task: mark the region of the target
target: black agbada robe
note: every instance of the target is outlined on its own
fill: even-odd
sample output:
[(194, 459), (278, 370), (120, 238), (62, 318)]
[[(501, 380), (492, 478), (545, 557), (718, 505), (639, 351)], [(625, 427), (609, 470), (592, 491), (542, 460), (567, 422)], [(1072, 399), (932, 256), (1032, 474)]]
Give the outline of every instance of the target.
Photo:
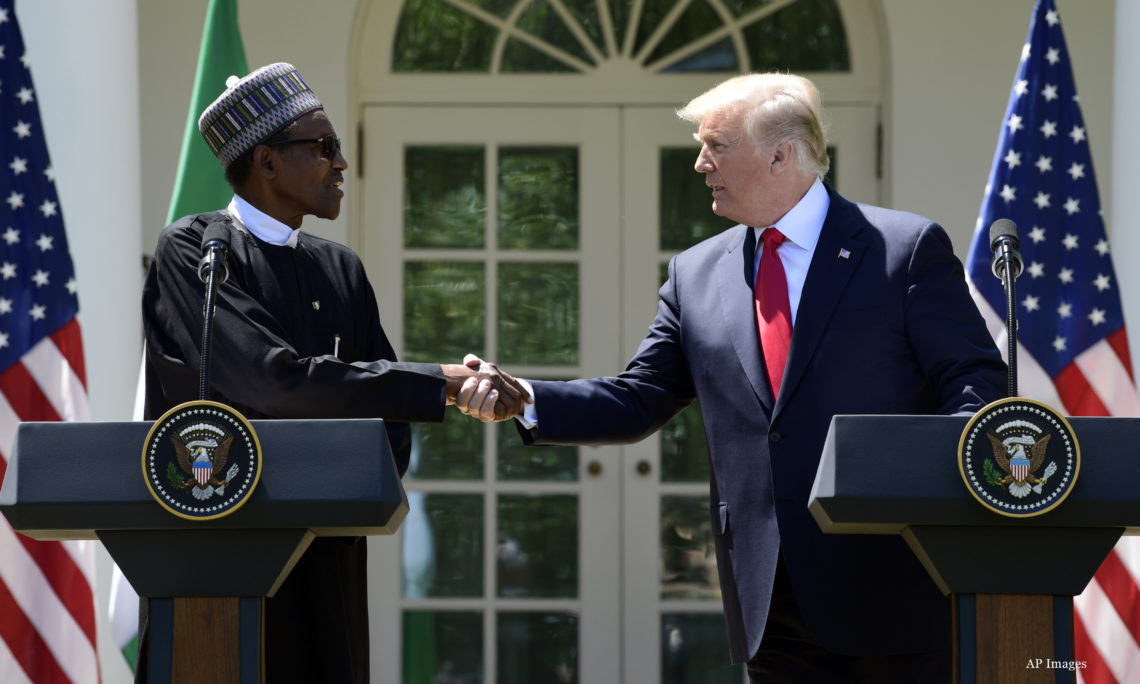
[[(445, 405), (445, 382), (438, 364), (398, 363), (380, 323), (375, 297), (358, 256), (345, 246), (300, 232), (296, 247), (270, 245), (233, 224), (223, 211), (181, 218), (162, 232), (143, 287), (143, 316), (146, 339), (146, 419), (155, 420), (173, 406), (199, 398), (199, 371), (204, 287), (197, 274), (205, 226), (221, 220), (229, 231), (228, 279), (219, 287), (212, 335), (210, 399), (230, 405), (249, 419), (384, 417), (399, 473), (406, 471), (411, 443), (407, 421), (441, 421)], [(363, 537), (315, 539), (276, 594), (265, 602), (266, 682), (368, 682), (369, 672), (365, 543)], [(145, 680), (146, 636), (140, 648), (139, 674)]]

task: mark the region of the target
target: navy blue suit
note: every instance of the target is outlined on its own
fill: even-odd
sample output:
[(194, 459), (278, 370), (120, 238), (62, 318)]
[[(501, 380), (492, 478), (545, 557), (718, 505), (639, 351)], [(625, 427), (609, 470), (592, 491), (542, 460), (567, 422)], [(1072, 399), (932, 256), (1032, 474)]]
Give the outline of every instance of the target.
[(753, 307), (754, 230), (737, 225), (673, 258), (654, 322), (628, 368), (618, 376), (566, 382), (533, 381), (539, 424), (523, 438), (537, 444), (607, 444), (639, 441), (654, 432), (697, 397), (707, 433), (711, 467), (710, 509), (732, 659), (742, 663), (756, 652), (765, 628), (777, 558), (782, 550), (803, 619), (823, 646), (839, 654), (880, 655), (927, 651), (950, 646), (950, 606), (899, 536), (823, 535), (806, 507), (830, 420), (835, 414), (922, 414), (972, 412), (1005, 395), (1006, 369), (967, 290), (960, 263), (943, 228), (916, 215), (848, 202), (829, 188), (830, 206), (803, 288), (781, 392), (773, 401), (758, 340)]

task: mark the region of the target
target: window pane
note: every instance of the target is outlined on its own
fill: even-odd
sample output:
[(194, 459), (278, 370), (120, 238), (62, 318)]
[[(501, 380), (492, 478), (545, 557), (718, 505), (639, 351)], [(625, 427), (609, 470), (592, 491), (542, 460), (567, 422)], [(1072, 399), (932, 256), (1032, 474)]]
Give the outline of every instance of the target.
[(504, 48), (501, 69), (503, 73), (519, 72), (554, 73), (574, 73), (574, 68), (564, 62), (536, 49), (530, 45), (511, 37)]
[(835, 0), (798, 0), (780, 11), (745, 28), (743, 32), (748, 48), (753, 72), (776, 70), (799, 72), (803, 71), (842, 72), (850, 71), (848, 48), (842, 17)]
[(578, 480), (578, 448), (573, 446), (525, 446), (512, 421), (495, 427), (498, 431), (498, 478), (502, 480), (573, 481)]
[(745, 678), (744, 665), (731, 665), (723, 615), (718, 613), (698, 614), (667, 613), (662, 615), (661, 628), (661, 667), (663, 684), (741, 684)]
[(695, 599), (716, 600), (720, 598), (720, 590), (707, 496), (661, 496), (661, 598), (666, 599)]
[(505, 249), (576, 249), (578, 244), (579, 219), (578, 214), (578, 150), (571, 147), (538, 148), (504, 147), (499, 151), (498, 230), (499, 247)]
[(483, 682), (483, 618), (478, 612), (451, 612), (410, 610), (403, 613), (403, 683), (408, 684), (434, 684), (440, 682), (451, 684), (479, 684)]
[(578, 283), (578, 265), (561, 263), (500, 263), (499, 268), (499, 280), (498, 361), (505, 366), (524, 364), (573, 365), (578, 361), (579, 292)]
[[(605, 39), (599, 14), (602, 9), (602, 4), (596, 0), (575, 0), (577, 1), (564, 3), (568, 11), (587, 34), (591, 42), (600, 49), (605, 49)], [(609, 2), (611, 15), (616, 14), (612, 5), (617, 4), (625, 4)]]
[(501, 18), (507, 18), (508, 13), (514, 8), (519, 0), (463, 0), (468, 4), (473, 5), (492, 13)]
[[(533, 0), (518, 19), (518, 27), (558, 49), (586, 63), (592, 63), (591, 59), (580, 44), (569, 31), (563, 21), (546, 0)], [(512, 40), (504, 52), (501, 69), (504, 73), (509, 72), (574, 71), (572, 67), (561, 61), (518, 41)]]
[(404, 360), (426, 362), (460, 362), (466, 353), (480, 353), (485, 343), (484, 322), (485, 316), (484, 267), (482, 263), (455, 262), (425, 262), (405, 263), (404, 310)]
[[(683, 14), (673, 25), (646, 61), (652, 63), (664, 57), (713, 31), (721, 28), (723, 24), (720, 18), (707, 2), (693, 2), (686, 9)], [(730, 41), (726, 42), (722, 41), (721, 45), (727, 45), (728, 51), (717, 60), (725, 65), (720, 70), (736, 70), (737, 60)], [(647, 24), (644, 18), (641, 26), (643, 35), (639, 37), (639, 46), (657, 27), (659, 18), (655, 16), (652, 24)], [(670, 3), (647, 3), (647, 5), (656, 5), (657, 11), (648, 14), (654, 15), (671, 9)]]
[(405, 598), (452, 597), (480, 597), (483, 593), (483, 494), (438, 494), (412, 491), (408, 493), (409, 511), (402, 527), (403, 590)]
[(725, 38), (667, 67), (663, 71), (667, 73), (735, 71), (738, 63), (734, 45), (731, 39)]
[(572, 614), (556, 613), (500, 613), (498, 617), (498, 634), (497, 657), (499, 673), (495, 681), (499, 684), (574, 684), (578, 683), (578, 617)]
[(732, 221), (716, 216), (711, 209), (712, 199), (709, 188), (705, 185), (703, 177), (693, 169), (700, 148), (693, 146), (676, 148), (662, 147), (659, 152), (659, 193), (660, 249), (667, 251), (681, 251), (734, 225)]
[(412, 425), (413, 443), (408, 475), (421, 479), (448, 480), (481, 480), (484, 476), (483, 432), (488, 427), (461, 414), (456, 409), (446, 409), (442, 423), (416, 423)]
[(575, 598), (578, 594), (578, 498), (571, 495), (504, 495), (499, 498), (499, 528), (497, 544), (498, 596), (512, 598)]
[(440, 0), (406, 0), (393, 46), (392, 66), (393, 72), (488, 72), (492, 49), (497, 33), (492, 27)]
[(486, 204), (485, 192), (484, 149), (477, 146), (410, 146), (405, 149), (405, 178), (404, 241), (406, 247), (440, 247), (479, 248), (484, 245)]

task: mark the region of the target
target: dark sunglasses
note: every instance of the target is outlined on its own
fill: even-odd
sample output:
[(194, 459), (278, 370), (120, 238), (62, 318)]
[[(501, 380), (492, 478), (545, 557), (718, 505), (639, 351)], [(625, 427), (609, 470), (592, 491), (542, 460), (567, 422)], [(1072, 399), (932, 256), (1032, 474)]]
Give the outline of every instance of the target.
[(321, 156), (330, 161), (334, 161), (341, 149), (341, 140), (333, 133), (320, 137), (312, 138), (290, 139), (264, 143), (268, 146), (273, 146), (296, 143), (317, 142), (321, 144)]

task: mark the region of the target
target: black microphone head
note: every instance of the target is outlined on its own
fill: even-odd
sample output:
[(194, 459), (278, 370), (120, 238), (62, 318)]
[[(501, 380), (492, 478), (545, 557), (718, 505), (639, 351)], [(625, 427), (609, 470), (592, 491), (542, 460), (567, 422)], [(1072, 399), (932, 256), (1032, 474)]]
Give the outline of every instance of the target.
[(225, 225), (221, 223), (210, 223), (205, 229), (202, 242), (203, 249), (211, 243), (219, 243), (229, 248), (229, 231)]
[(225, 263), (229, 248), (229, 230), (225, 224), (215, 222), (208, 224), (204, 231), (202, 243), (203, 256), (199, 264), (198, 275), (203, 282), (207, 282), (210, 272), (214, 272), (218, 279), (219, 284), (225, 282), (228, 277), (228, 270)]
[(1012, 220), (1005, 218), (999, 218), (992, 223), (989, 232), (989, 237), (991, 246), (991, 250), (996, 249), (998, 241), (1002, 238), (1009, 238), (1015, 250), (1019, 245), (1018, 233), (1016, 225)]

